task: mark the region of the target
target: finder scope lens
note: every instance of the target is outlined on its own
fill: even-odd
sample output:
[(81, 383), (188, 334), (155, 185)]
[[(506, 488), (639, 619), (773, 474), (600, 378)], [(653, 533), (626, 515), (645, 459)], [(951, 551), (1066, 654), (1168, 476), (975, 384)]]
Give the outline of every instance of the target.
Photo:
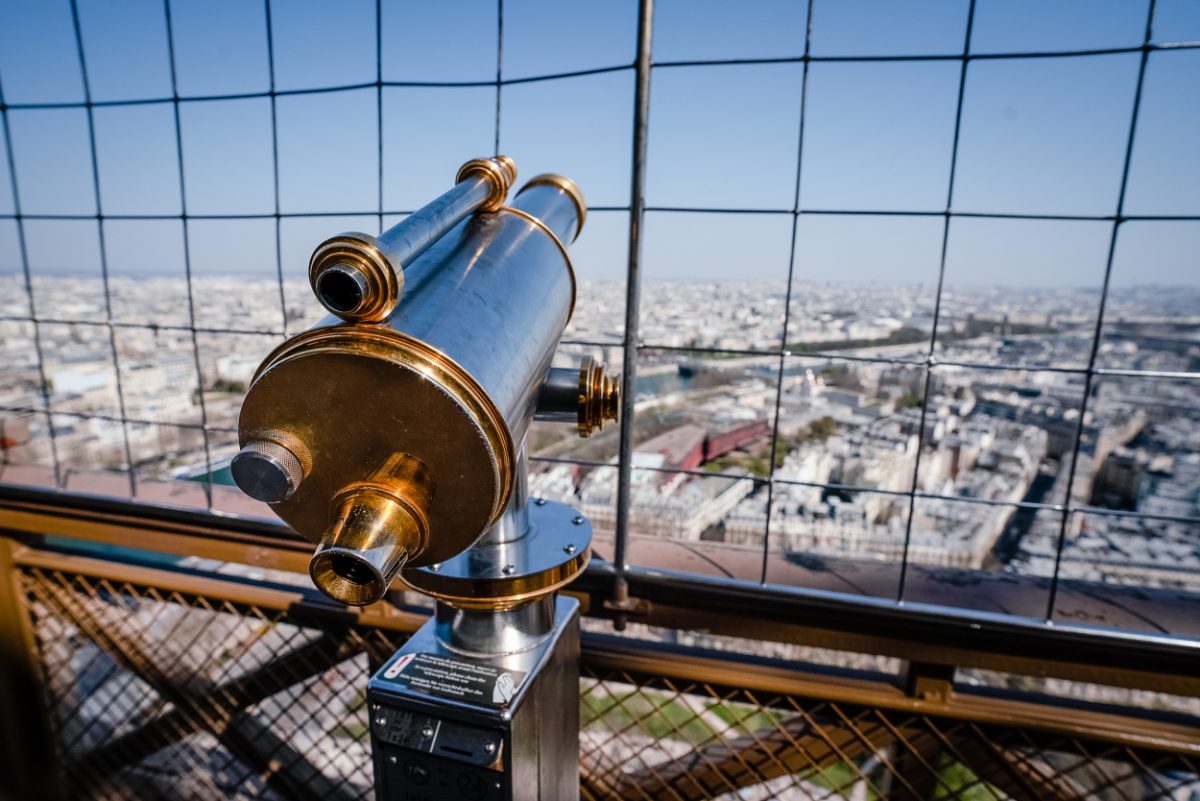
[(361, 306), (368, 287), (365, 277), (356, 269), (342, 265), (334, 265), (323, 272), (317, 280), (317, 292), (320, 302), (331, 311), (344, 313), (353, 311)]

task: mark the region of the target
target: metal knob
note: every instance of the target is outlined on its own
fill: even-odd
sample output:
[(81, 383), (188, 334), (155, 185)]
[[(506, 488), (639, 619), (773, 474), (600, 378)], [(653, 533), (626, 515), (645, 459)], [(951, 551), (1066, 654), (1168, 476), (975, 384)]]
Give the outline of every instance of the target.
[(620, 413), (620, 382), (618, 377), (608, 375), (603, 364), (596, 362), (589, 355), (582, 364), (579, 373), (579, 406), (577, 427), (580, 438), (585, 438), (595, 431), (601, 430), (606, 420), (617, 421)]
[(601, 430), (606, 420), (618, 421), (620, 410), (620, 377), (607, 374), (604, 365), (587, 356), (578, 369), (566, 368), (551, 368), (538, 393), (535, 410), (535, 419), (554, 422), (576, 422), (579, 437), (586, 438), (595, 431)]
[(232, 477), (239, 488), (250, 497), (268, 503), (276, 503), (290, 498), (299, 487), (305, 472), (303, 463), (292, 451), (280, 444), (269, 440), (256, 440), (245, 445), (233, 459), (230, 466)]

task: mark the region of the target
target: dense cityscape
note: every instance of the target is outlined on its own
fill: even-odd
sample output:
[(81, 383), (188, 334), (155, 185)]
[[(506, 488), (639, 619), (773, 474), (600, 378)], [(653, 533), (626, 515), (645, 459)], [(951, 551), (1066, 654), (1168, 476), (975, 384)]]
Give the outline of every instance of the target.
[[(1094, 290), (946, 289), (942, 299), (934, 370), (927, 385), (925, 362), (934, 314), (932, 291), (917, 286), (794, 285), (782, 377), (779, 356), (787, 298), (783, 285), (649, 283), (643, 293), (637, 392), (631, 529), (639, 538), (701, 544), (709, 554), (770, 551), (887, 563), (912, 563), (1049, 576), (1062, 533), (1061, 576), (1181, 590), (1200, 578), (1200, 451), (1200, 414), (1192, 377), (1200, 362), (1200, 292), (1176, 288), (1112, 291), (1095, 365), (1119, 372), (1094, 378), (1073, 472), (1076, 431), (1099, 298)], [(35, 279), (36, 309), (55, 309), (54, 321), (39, 323), (41, 367), (31, 322), (0, 322), (5, 379), (0, 391), (5, 466), (51, 465), (54, 458), (96, 489), (153, 495), (153, 488), (219, 473), (236, 449), (236, 421), (243, 391), (264, 354), (287, 332), (300, 331), (322, 316), (303, 285), (227, 278), (196, 279), (193, 295), (196, 334), (190, 330), (186, 286), (169, 280), (111, 281), (111, 339), (101, 284), (84, 280)], [(592, 521), (600, 539), (612, 533), (615, 515), (617, 436), (613, 429), (580, 441), (568, 426), (537, 424), (528, 446), (535, 457), (531, 493), (577, 505)], [(605, 344), (563, 345), (559, 357), (565, 365), (588, 353), (619, 366), (624, 291), (617, 283), (588, 283), (565, 340)], [(28, 317), (23, 284), (6, 277), (0, 317)], [(42, 403), (42, 368), (53, 414), (53, 447)], [(1071, 507), (1095, 507), (1090, 513), (1061, 514), (1069, 488)], [(1158, 378), (1122, 377), (1121, 370), (1157, 371)]]
[[(770, 496), (770, 548), (897, 563), (908, 541), (908, 559), (913, 563), (1050, 575), (1064, 518), (1062, 512), (1012, 504), (1063, 504), (1070, 485), (1071, 506), (1098, 506), (1096, 514), (1073, 514), (1066, 520), (1061, 576), (1176, 589), (1194, 585), (1200, 573), (1200, 526), (1187, 520), (1200, 514), (1200, 415), (1191, 378), (1099, 376), (1093, 382), (1073, 478), (1071, 470), (1085, 374), (1092, 344), (1099, 298), (1095, 291), (948, 290), (943, 296), (934, 369), (925, 403), (925, 360), (933, 318), (932, 293), (906, 287), (794, 286), (785, 368), (780, 382), (778, 357), (701, 353), (699, 349), (778, 350), (785, 299), (783, 287), (651, 284), (644, 289), (641, 340), (672, 349), (642, 351), (639, 363), (638, 428), (631, 530), (643, 534), (762, 548), (768, 517), (768, 494), (759, 479), (768, 474), (776, 393), (779, 384), (775, 486)], [(1096, 367), (1178, 373), (1196, 370), (1200, 354), (1200, 293), (1190, 289), (1114, 291), (1108, 301)], [(588, 517), (604, 525), (613, 519), (614, 467), (580, 473), (560, 465), (539, 476), (534, 486), (548, 496), (578, 500)], [(615, 335), (604, 323), (619, 318), (619, 286), (605, 304), (590, 303), (577, 327), (585, 339)], [(589, 443), (584, 454), (593, 460), (612, 457)], [(713, 471), (713, 476), (660, 472), (671, 470)], [(915, 469), (918, 498), (908, 516)]]

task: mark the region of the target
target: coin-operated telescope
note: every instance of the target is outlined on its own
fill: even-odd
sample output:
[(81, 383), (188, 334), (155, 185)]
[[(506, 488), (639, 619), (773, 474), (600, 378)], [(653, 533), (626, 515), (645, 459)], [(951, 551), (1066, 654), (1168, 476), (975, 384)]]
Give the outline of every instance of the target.
[(590, 555), (591, 525), (564, 504), (528, 501), (525, 437), (532, 419), (572, 420), (584, 437), (618, 415), (618, 382), (588, 358), (577, 369), (550, 368), (553, 353), (575, 306), (576, 282), (567, 249), (582, 229), (587, 209), (578, 186), (559, 174), (534, 177), (505, 205), (517, 172), (513, 160), (500, 156), (463, 164), (453, 188), (378, 237), (353, 232), (335, 236), (318, 246), (309, 265), (310, 284), (330, 317), (278, 346), (260, 366), (249, 388), (238, 427), (242, 448), (232, 463), (233, 478), (245, 493), (266, 503), (299, 533), (318, 545), (309, 570), (315, 585), (337, 601), (359, 606), (381, 600), (396, 577), (436, 599), (436, 613), (370, 682), (368, 690), (378, 798), (562, 799), (578, 797), (578, 603), (555, 593), (582, 572)]

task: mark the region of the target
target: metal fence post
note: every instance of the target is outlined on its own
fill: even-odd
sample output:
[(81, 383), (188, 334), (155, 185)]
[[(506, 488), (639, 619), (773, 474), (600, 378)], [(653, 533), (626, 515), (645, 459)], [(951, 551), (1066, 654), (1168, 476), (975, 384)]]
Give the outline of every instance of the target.
[[(627, 588), (623, 574), (628, 565), (628, 542), (635, 404), (635, 390), (641, 281), (642, 235), (645, 207), (645, 182), (654, 4), (653, 0), (640, 0), (635, 68), (635, 87), (632, 156), (630, 217), (625, 319), (623, 346), (622, 398), (614, 556), (617, 575), (612, 598), (615, 604), (622, 605), (628, 603)], [(623, 618), (618, 617), (617, 628), (623, 628)]]
[(39, 801), (64, 798), (57, 756), (46, 707), (30, 619), (13, 556), (15, 541), (0, 533), (0, 744), (0, 801), (31, 799)]

